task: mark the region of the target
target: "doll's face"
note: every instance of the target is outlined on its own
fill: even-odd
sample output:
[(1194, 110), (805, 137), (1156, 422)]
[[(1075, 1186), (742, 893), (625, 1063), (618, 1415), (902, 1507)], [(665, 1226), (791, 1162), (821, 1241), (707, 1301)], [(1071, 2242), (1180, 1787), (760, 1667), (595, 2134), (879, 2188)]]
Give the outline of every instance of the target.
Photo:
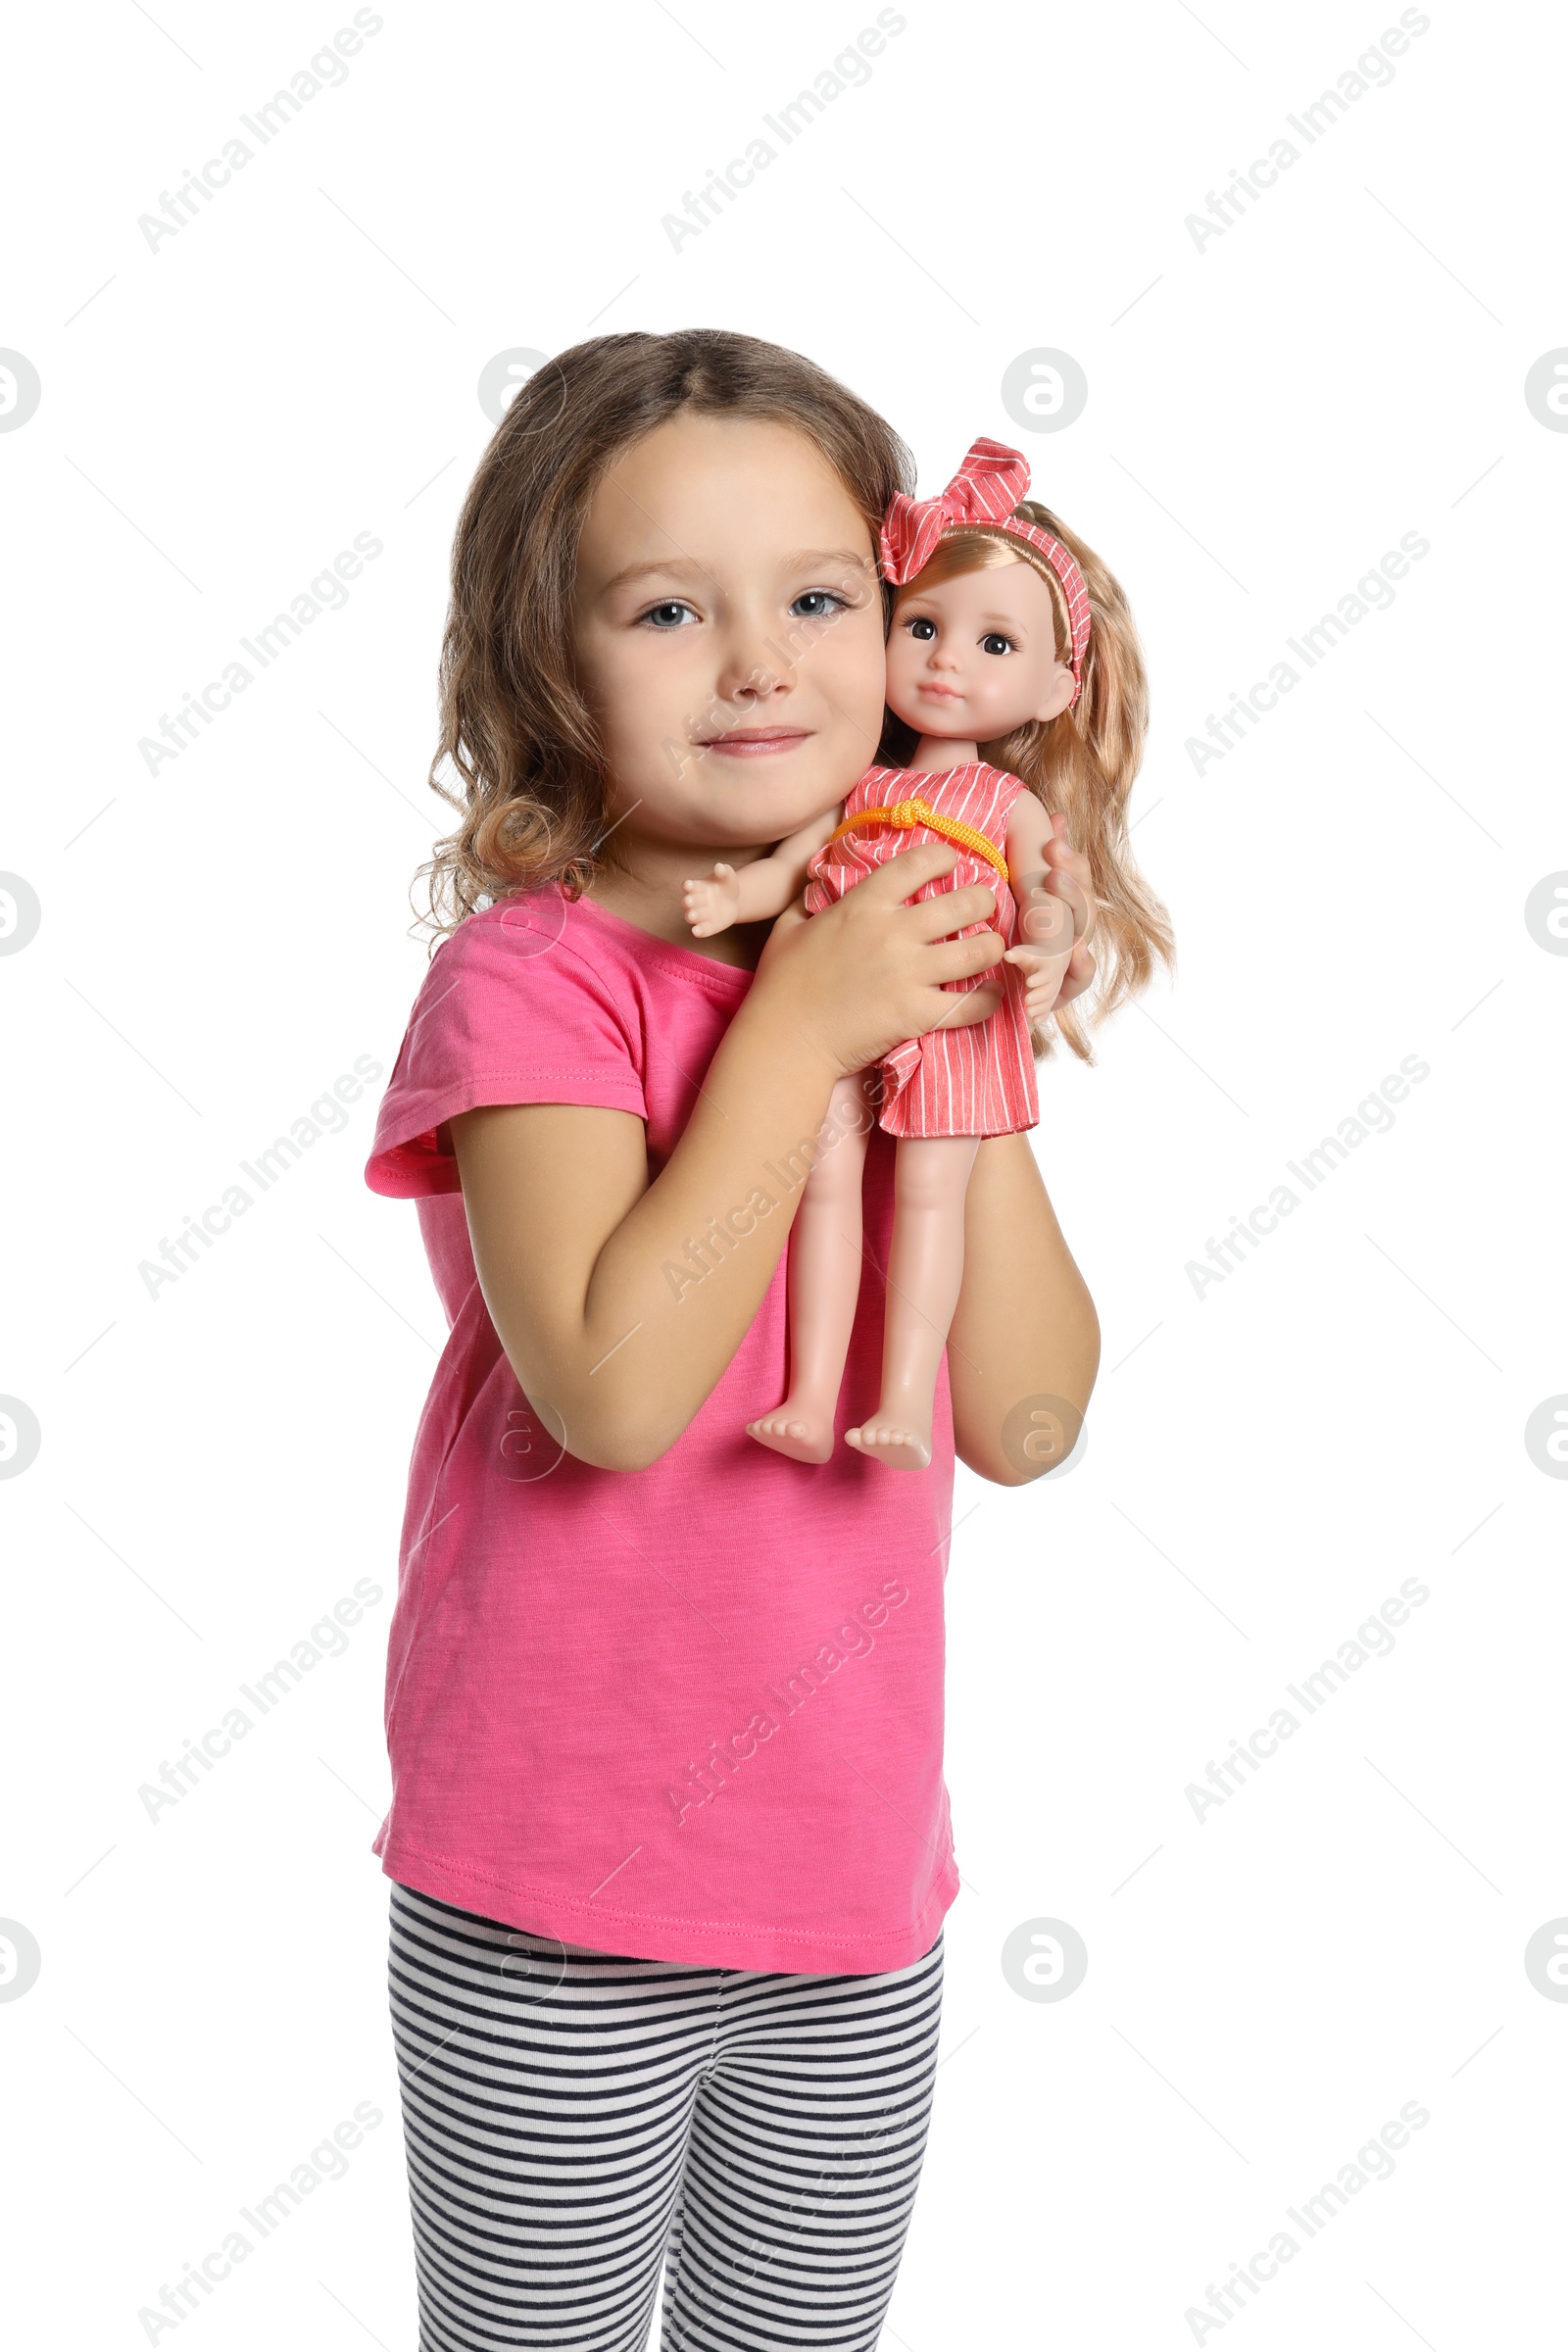
[(594, 496), (579, 543), (573, 623), (578, 674), (607, 748), (609, 820), (619, 823), (616, 852), (627, 856), (637, 841), (723, 848), (771, 845), (840, 801), (873, 759), (881, 726), (885, 679), (882, 603), (869, 528), (836, 472), (800, 431), (773, 421), (681, 412), (614, 461)]
[(917, 581), (900, 594), (887, 652), (887, 702), (898, 716), (925, 735), (982, 742), (993, 740), (1029, 720), (1051, 718), (1069, 706), (1073, 689), (1072, 672), (1056, 656), (1054, 609), (1049, 587), (1029, 563), (1019, 561), (966, 573), (922, 590)]

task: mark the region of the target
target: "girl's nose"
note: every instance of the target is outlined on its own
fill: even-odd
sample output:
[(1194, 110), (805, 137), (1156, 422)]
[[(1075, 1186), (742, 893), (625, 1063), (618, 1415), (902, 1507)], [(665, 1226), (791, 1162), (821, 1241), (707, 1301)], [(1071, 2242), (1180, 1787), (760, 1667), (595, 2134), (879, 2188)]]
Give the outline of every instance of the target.
[(795, 675), (781, 657), (780, 649), (766, 645), (760, 639), (738, 642), (726, 651), (715, 687), (720, 699), (730, 702), (761, 702), (792, 689)]
[(717, 690), (720, 699), (735, 704), (760, 703), (787, 689), (789, 679), (764, 663), (759, 662), (747, 667), (728, 664), (719, 681)]

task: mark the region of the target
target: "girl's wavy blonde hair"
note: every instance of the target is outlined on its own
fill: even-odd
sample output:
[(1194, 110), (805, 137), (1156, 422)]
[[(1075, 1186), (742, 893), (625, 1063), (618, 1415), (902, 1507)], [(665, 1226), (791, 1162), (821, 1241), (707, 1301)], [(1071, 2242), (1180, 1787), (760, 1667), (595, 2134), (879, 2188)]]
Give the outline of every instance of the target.
[[(1142, 650), (1125, 594), (1102, 561), (1044, 505), (1025, 500), (1013, 512), (1059, 539), (1077, 562), (1089, 591), (1092, 623), (1074, 707), (1050, 720), (1030, 722), (978, 749), (988, 762), (1021, 778), (1049, 812), (1065, 814), (1068, 843), (1088, 859), (1097, 913), (1091, 944), (1099, 966), (1092, 1018), (1097, 1023), (1150, 982), (1156, 961), (1174, 968), (1174, 942), (1167, 911), (1139, 874), (1130, 848), (1126, 811), (1148, 730), (1149, 696)], [(1070, 662), (1070, 626), (1060, 583), (1042, 552), (1004, 529), (961, 525), (944, 534), (923, 571), (895, 592), (895, 611), (904, 598), (963, 574), (1022, 561), (1036, 569), (1051, 591), (1059, 662)], [(1088, 1062), (1094, 1057), (1078, 1003), (1055, 1010), (1052, 1020), (1074, 1054)], [(901, 766), (915, 747), (916, 731), (890, 713), (878, 757)], [(1037, 1054), (1052, 1052), (1050, 1033), (1034, 1032)]]

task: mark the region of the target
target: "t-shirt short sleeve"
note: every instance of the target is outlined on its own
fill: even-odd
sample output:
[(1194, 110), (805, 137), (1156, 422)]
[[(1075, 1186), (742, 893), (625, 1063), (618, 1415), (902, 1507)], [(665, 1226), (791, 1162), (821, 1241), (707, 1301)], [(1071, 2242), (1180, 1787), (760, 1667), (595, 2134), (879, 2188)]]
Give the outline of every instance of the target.
[(647, 1117), (641, 1075), (641, 1024), (623, 975), (607, 958), (587, 958), (551, 904), (507, 902), (467, 918), (438, 949), (416, 999), (382, 1104), (365, 1179), (373, 1191), (396, 1198), (428, 1197), (462, 1190), (455, 1156), (439, 1145), (441, 1125), (462, 1111), (483, 1105), (545, 1102), (604, 1106)]

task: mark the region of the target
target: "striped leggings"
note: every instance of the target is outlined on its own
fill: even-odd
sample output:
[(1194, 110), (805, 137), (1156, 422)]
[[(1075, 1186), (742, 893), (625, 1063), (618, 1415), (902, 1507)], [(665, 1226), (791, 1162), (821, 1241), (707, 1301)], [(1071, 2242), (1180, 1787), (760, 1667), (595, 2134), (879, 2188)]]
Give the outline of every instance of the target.
[(662, 2261), (665, 2280), (661, 2352), (873, 2352), (892, 2291), (923, 2157), (935, 2070), (942, 1984), (942, 1938), (912, 1966), (877, 1976), (789, 1976), (609, 1955), (515, 1931), (394, 1885), (389, 1983), (409, 2164), (420, 2308), (419, 2352), (644, 2352)]

